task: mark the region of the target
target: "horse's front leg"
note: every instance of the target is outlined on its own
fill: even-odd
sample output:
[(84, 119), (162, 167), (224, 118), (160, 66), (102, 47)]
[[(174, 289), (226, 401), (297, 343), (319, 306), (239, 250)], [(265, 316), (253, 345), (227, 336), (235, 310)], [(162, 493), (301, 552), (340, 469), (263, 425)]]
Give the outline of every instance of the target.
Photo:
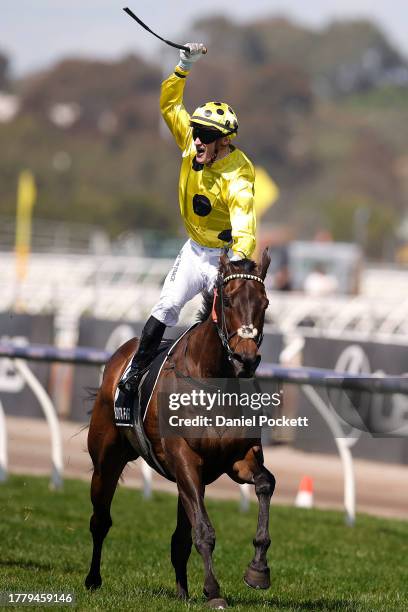
[(203, 560), (205, 574), (203, 591), (207, 599), (207, 605), (212, 608), (227, 608), (226, 601), (220, 597), (220, 587), (213, 570), (212, 553), (215, 546), (215, 533), (208, 516), (204, 503), (204, 488), (201, 475), (201, 461), (199, 457), (188, 445), (184, 440), (178, 439), (178, 445), (169, 450), (178, 488), (180, 498), (193, 531), (193, 538), (195, 546)]
[(183, 505), (179, 496), (178, 502), (177, 525), (172, 537), (171, 544), (171, 559), (176, 575), (176, 580), (178, 596), (182, 599), (188, 599), (187, 563), (191, 552), (192, 544), (191, 525)]
[(255, 549), (255, 554), (244, 575), (244, 580), (249, 587), (256, 588), (266, 589), (270, 587), (270, 572), (267, 561), (266, 554), (271, 542), (269, 532), (269, 515), (270, 503), (275, 487), (275, 477), (263, 466), (263, 455), (261, 447), (254, 447), (247, 454), (244, 460), (236, 462), (230, 475), (236, 482), (254, 484), (259, 505), (257, 529), (253, 542)]

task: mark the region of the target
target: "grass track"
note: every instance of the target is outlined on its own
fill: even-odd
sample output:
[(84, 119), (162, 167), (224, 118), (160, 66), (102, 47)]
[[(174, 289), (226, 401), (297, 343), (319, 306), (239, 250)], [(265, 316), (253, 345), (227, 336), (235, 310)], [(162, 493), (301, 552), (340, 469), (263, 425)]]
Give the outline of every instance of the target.
[[(13, 477), (5, 484), (0, 485), (0, 591), (75, 592), (77, 610), (126, 610), (164, 612), (205, 609), (202, 594), (202, 562), (194, 549), (189, 564), (190, 590), (191, 599), (186, 605), (175, 598), (173, 570), (170, 563), (170, 538), (175, 525), (176, 499), (171, 495), (155, 493), (153, 501), (144, 501), (138, 491), (121, 488), (117, 491), (112, 507), (113, 527), (105, 543), (102, 566), (103, 588), (92, 594), (82, 587), (91, 555), (91, 542), (88, 525), (91, 510), (88, 485), (78, 481), (66, 481), (63, 493), (49, 492), (47, 478)], [(278, 507), (271, 507), (272, 545), (269, 554), (272, 582), (271, 590), (262, 592), (250, 590), (242, 581), (243, 572), (252, 555), (252, 538), (255, 532), (257, 507), (253, 504), (247, 514), (239, 513), (236, 502), (207, 501), (208, 510), (217, 533), (217, 542), (214, 556), (216, 573), (224, 595), (234, 610), (335, 611), (408, 611), (407, 552), (408, 522), (380, 519), (360, 515), (355, 529), (345, 527), (341, 513)], [(22, 610), (39, 609), (25, 606)]]

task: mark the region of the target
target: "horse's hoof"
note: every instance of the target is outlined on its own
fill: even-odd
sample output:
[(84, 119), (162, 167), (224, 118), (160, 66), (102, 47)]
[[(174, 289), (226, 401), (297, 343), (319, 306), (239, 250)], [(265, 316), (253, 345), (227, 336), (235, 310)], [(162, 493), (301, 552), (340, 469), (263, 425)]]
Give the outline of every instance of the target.
[(228, 608), (226, 600), (222, 598), (215, 598), (207, 601), (206, 606), (212, 609), (224, 609)]
[(268, 589), (270, 586), (270, 572), (269, 567), (262, 571), (256, 570), (250, 567), (248, 567), (245, 573), (244, 578), (244, 582), (250, 587), (256, 589)]
[(184, 590), (180, 590), (177, 592), (177, 596), (179, 600), (183, 601), (187, 601), (189, 598), (188, 592)]
[(101, 587), (102, 583), (102, 581), (101, 576), (91, 576), (89, 573), (85, 581), (85, 587), (89, 590), (95, 590)]

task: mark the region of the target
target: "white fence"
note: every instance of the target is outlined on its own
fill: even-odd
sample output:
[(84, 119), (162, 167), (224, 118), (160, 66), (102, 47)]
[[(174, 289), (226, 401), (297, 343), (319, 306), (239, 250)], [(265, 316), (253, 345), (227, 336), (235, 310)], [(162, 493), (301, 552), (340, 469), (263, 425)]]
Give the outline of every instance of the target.
[[(84, 314), (105, 319), (137, 321), (145, 320), (158, 297), (163, 280), (172, 264), (172, 260), (121, 256), (109, 257), (86, 255), (57, 255), (35, 254), (31, 255), (28, 275), (23, 283), (17, 284), (15, 278), (15, 262), (13, 253), (0, 253), (0, 312), (16, 309), (30, 314), (55, 313), (63, 328), (75, 328), (78, 318)], [(408, 271), (376, 269), (363, 272), (362, 295), (354, 297), (330, 297), (317, 299), (298, 293), (270, 292), (270, 303), (266, 321), (287, 333), (297, 330), (301, 333), (317, 333), (340, 336), (345, 332), (374, 340), (408, 340), (408, 298), (406, 294)], [(187, 304), (182, 313), (181, 324), (190, 324), (199, 308), (200, 301), (200, 297)]]

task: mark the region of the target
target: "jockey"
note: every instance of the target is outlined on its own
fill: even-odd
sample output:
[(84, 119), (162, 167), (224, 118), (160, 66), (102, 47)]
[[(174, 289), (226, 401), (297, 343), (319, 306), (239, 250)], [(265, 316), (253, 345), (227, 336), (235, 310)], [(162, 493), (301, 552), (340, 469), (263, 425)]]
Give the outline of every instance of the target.
[(229, 248), (230, 260), (235, 263), (251, 256), (255, 248), (256, 222), (254, 204), (254, 182), (255, 178), (253, 165), (243, 152), (231, 144), (238, 132), (238, 122), (236, 114), (228, 104), (220, 102), (208, 102), (198, 107), (190, 117), (183, 104), (183, 95), (186, 79), (192, 66), (202, 55), (206, 48), (200, 43), (186, 43), (191, 52), (180, 51), (180, 60), (173, 73), (162, 84), (160, 104), (162, 115), (182, 152), (182, 160), (179, 185), (179, 200), (181, 213), (189, 238), (182, 248), (166, 278), (158, 303), (154, 307), (142, 332), (138, 350), (133, 358), (130, 371), (118, 386), (122, 390), (136, 390), (142, 373), (155, 355), (163, 336), (166, 326), (176, 326), (181, 310), (186, 303), (205, 289), (212, 290), (218, 272), (219, 258), (225, 250)]

